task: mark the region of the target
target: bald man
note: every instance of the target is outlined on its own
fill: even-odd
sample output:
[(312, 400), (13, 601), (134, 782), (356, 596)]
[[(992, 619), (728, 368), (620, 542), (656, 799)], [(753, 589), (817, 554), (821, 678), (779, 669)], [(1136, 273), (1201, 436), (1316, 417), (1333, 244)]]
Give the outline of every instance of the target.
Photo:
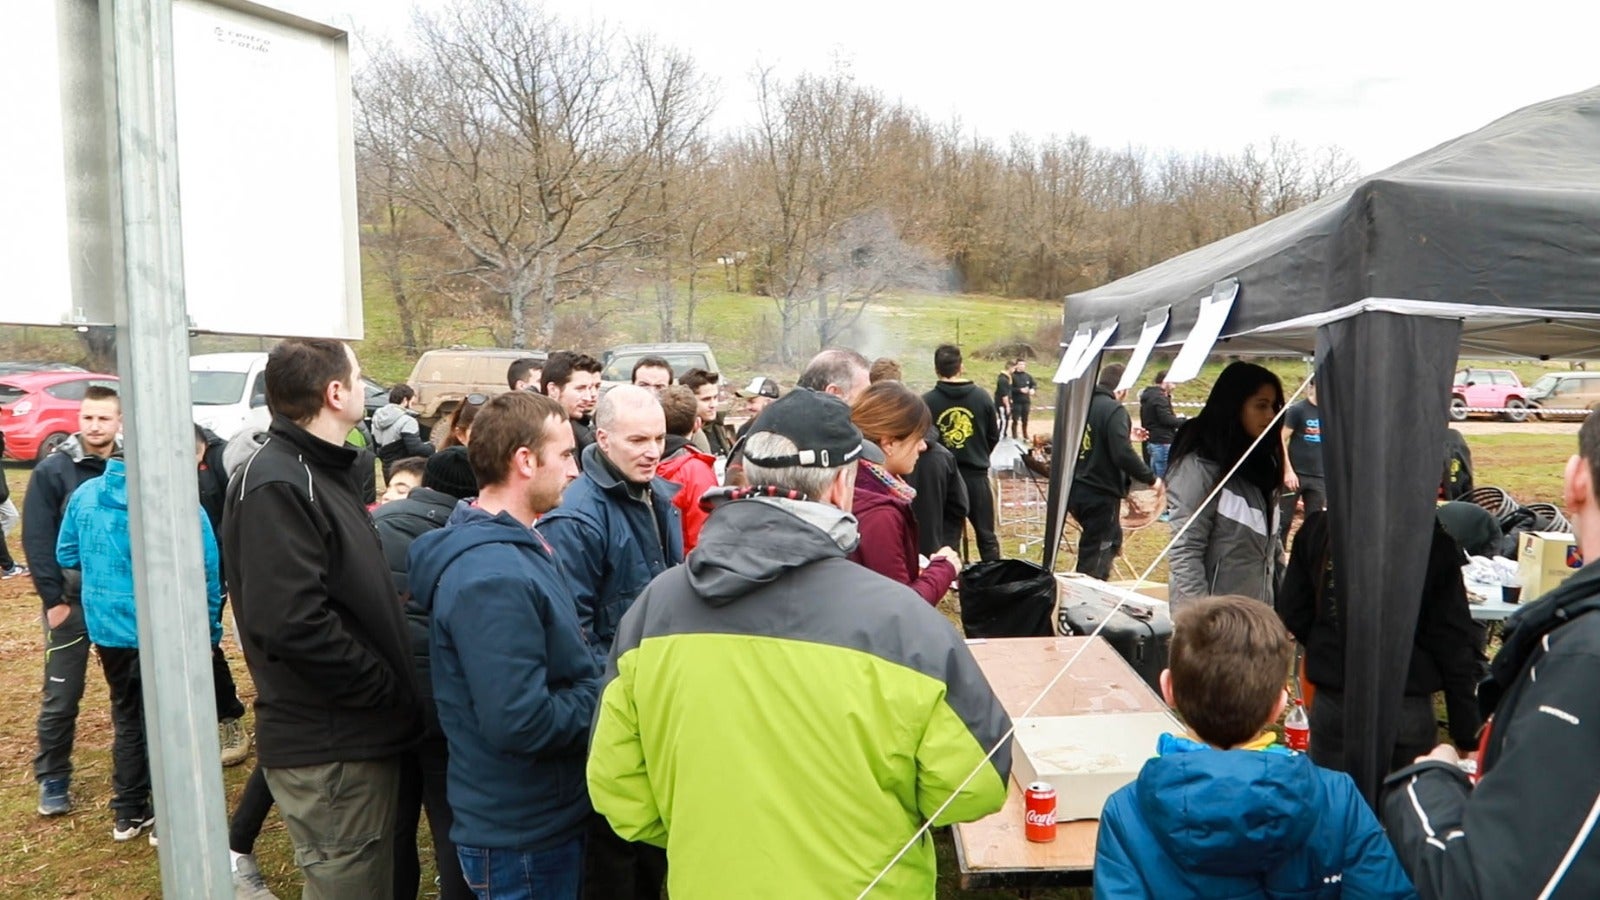
[[(684, 560), (682, 523), (672, 499), (681, 487), (656, 475), (664, 451), (666, 432), (664, 411), (655, 392), (642, 387), (624, 384), (604, 394), (595, 412), (595, 443), (582, 451), (580, 476), (565, 491), (561, 504), (538, 521), (537, 530), (553, 546), (557, 560), (567, 575), (583, 629), (602, 668), (607, 660), (622, 616), (653, 578)], [(596, 816), (591, 825), (585, 869), (585, 897), (659, 897), (666, 870), (665, 851), (642, 844), (631, 844), (618, 837), (603, 818)]]

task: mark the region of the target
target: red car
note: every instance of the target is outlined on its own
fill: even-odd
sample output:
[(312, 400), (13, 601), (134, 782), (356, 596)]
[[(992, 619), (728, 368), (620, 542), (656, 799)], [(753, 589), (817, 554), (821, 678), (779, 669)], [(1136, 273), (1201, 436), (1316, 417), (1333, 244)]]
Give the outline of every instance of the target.
[(118, 376), (83, 372), (45, 371), (0, 377), (0, 432), (4, 435), (6, 456), (23, 461), (41, 460), (78, 430), (78, 411), (87, 389), (91, 386), (118, 387)]

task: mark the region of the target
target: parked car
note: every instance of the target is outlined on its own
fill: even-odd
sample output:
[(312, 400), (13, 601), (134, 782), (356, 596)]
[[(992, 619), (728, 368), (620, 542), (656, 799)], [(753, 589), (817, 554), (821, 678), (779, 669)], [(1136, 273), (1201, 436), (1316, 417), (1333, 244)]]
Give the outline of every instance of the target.
[(44, 458), (78, 430), (78, 412), (87, 389), (91, 386), (118, 387), (119, 381), (115, 375), (69, 371), (44, 371), (0, 377), (0, 431), (4, 436), (6, 455), (17, 460), (36, 461)]
[(259, 431), (266, 429), (271, 422), (266, 401), (265, 366), (268, 354), (264, 352), (230, 352), (191, 356), (189, 365), (193, 421), (227, 440), (246, 427)]
[(1571, 417), (1584, 417), (1600, 407), (1600, 373), (1572, 372), (1568, 373), (1551, 373), (1543, 376), (1528, 387), (1527, 400), (1540, 419)]
[(390, 389), (363, 375), (361, 379), (365, 397), (365, 418), (369, 428), (371, 418), (376, 410), (387, 404)]
[(682, 342), (678, 343), (643, 343), (619, 345), (608, 350), (602, 355), (602, 392), (616, 385), (630, 383), (633, 367), (641, 359), (648, 356), (662, 357), (670, 364), (676, 378), (691, 370), (697, 368), (720, 373), (714, 353), (708, 344), (700, 342)]
[(1513, 422), (1524, 422), (1529, 415), (1527, 398), (1528, 392), (1514, 371), (1502, 369), (1467, 368), (1456, 372), (1450, 404), (1450, 419), (1457, 422), (1465, 421), (1470, 416), (1469, 409), (1481, 408), (1504, 409), (1503, 418)]
[(466, 396), (475, 393), (493, 396), (507, 391), (506, 375), (511, 363), (522, 358), (547, 359), (547, 352), (504, 348), (472, 348), (458, 346), (450, 348), (426, 351), (418, 360), (407, 383), (417, 392), (417, 413), (421, 424), (429, 429), (448, 417)]

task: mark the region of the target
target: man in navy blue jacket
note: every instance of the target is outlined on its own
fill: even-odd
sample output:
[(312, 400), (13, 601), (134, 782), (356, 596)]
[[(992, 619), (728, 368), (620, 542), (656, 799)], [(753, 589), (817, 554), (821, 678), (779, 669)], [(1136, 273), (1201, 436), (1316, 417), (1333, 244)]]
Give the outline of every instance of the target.
[(448, 798), (455, 818), (450, 832), (466, 879), (483, 897), (576, 900), (581, 888), (586, 830), (592, 810), (585, 787), (586, 746), (599, 692), (601, 670), (581, 630), (570, 592), (548, 544), (530, 526), (560, 502), (563, 489), (576, 477), (573, 431), (559, 402), (526, 392), (510, 392), (491, 399), (476, 415), (468, 456), (481, 489), (474, 504), (459, 506), (445, 528), (417, 537), (408, 556), (413, 601), (431, 614), (430, 651), (435, 704), (448, 745)]

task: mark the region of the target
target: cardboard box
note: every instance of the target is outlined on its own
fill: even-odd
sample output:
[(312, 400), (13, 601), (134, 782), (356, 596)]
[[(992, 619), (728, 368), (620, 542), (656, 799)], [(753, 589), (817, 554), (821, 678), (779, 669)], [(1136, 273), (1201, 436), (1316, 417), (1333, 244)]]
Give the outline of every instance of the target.
[(1115, 580), (1106, 582), (1114, 587), (1135, 592), (1147, 597), (1164, 601), (1169, 601), (1168, 584), (1148, 581), (1142, 582), (1131, 580)]
[(1133, 782), (1146, 761), (1156, 756), (1157, 740), (1162, 733), (1182, 734), (1182, 725), (1169, 713), (1129, 712), (1050, 717), (1017, 718), (1013, 746), (1013, 774), (1022, 789), (1035, 780), (1050, 783), (1057, 792), (1057, 821), (1067, 821), (1099, 818), (1106, 802), (1112, 793)]
[(1560, 584), (1584, 564), (1572, 534), (1551, 532), (1527, 532), (1521, 536), (1518, 549), (1518, 576), (1522, 586), (1522, 602), (1530, 602), (1542, 596)]

